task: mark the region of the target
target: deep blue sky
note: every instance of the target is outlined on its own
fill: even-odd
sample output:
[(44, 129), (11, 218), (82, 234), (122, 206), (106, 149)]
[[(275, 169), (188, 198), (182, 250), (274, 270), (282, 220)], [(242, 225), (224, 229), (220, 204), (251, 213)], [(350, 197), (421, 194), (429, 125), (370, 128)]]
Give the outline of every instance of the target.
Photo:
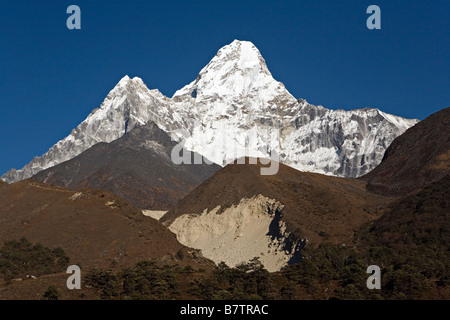
[[(377, 107), (384, 111), (405, 117), (423, 119), (432, 113), (450, 105), (450, 84), (450, 1), (386, 1), (382, 0), (304, 1), (247, 1), (243, 0), (175, 1), (115, 1), (72, 0), (36, 1), (2, 0), (0, 10), (0, 175), (12, 167), (21, 168), (35, 156), (43, 154), (55, 143), (66, 136), (95, 108), (99, 106), (107, 94), (124, 75), (141, 77), (150, 89), (156, 88), (169, 97), (178, 89), (193, 80), (220, 48), (236, 39), (252, 41), (259, 49), (275, 79), (281, 81), (294, 96), (330, 108), (352, 109), (366, 107)], [(67, 30), (66, 25), (66, 8), (72, 4), (80, 5), (82, 15), (82, 30)], [(380, 5), (382, 17), (382, 30), (366, 29), (366, 8), (372, 4)]]

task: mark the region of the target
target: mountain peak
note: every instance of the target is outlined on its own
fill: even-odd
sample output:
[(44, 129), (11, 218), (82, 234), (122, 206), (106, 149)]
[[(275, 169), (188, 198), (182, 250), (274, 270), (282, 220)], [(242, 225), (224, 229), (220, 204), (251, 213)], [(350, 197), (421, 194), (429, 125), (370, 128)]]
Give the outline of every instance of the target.
[(231, 71), (240, 71), (249, 74), (252, 72), (258, 71), (268, 75), (270, 75), (265, 62), (260, 52), (252, 42), (246, 41), (234, 40), (232, 43), (221, 48), (207, 66), (201, 70), (200, 74), (204, 74), (213, 70), (225, 72), (224, 76)]
[(106, 100), (102, 105), (103, 108), (105, 105), (109, 105), (108, 102), (109, 100), (118, 99), (123, 99), (132, 92), (143, 91), (147, 91), (148, 89), (142, 79), (138, 77), (131, 78), (126, 74), (115, 86), (109, 93)]
[[(230, 60), (235, 59), (242, 64), (244, 62), (256, 62), (260, 63), (262, 58), (261, 53), (253, 43), (249, 41), (234, 40), (233, 42), (221, 48), (218, 52), (216, 57), (222, 59), (222, 56), (225, 55), (225, 59)], [(246, 68), (245, 64), (243, 67)]]
[(214, 98), (218, 98), (231, 101), (236, 99), (249, 98), (256, 100), (266, 100), (267, 96), (275, 96), (281, 94), (289, 97), (290, 100), (295, 100), (287, 91), (284, 86), (273, 78), (260, 52), (252, 42), (246, 41), (234, 40), (233, 42), (221, 48), (208, 64), (201, 70), (196, 80), (176, 92), (173, 98), (190, 96), (198, 101)]
[(127, 75), (126, 75), (119, 81), (119, 85), (121, 83), (125, 83), (129, 81), (130, 80), (132, 79)]
[(141, 78), (137, 77), (131, 78), (127, 75), (121, 78), (121, 79), (117, 84), (113, 90), (116, 88), (121, 87), (125, 87), (132, 83), (133, 84), (141, 85), (145, 83), (143, 81)]

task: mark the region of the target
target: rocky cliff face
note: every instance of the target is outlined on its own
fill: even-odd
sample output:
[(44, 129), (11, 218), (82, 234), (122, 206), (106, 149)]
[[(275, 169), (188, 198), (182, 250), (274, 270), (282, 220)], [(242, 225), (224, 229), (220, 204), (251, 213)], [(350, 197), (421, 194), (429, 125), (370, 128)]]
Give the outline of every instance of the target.
[(317, 172), (337, 176), (355, 177), (365, 174), (379, 164), (386, 149), (394, 139), (417, 122), (386, 114), (376, 109), (362, 109), (350, 111), (328, 109), (310, 104), (303, 100), (294, 98), (282, 84), (273, 78), (260, 52), (251, 42), (237, 40), (220, 49), (215, 57), (200, 72), (195, 80), (175, 93), (172, 98), (165, 97), (157, 90), (149, 90), (140, 78), (124, 77), (108, 95), (100, 108), (95, 110), (66, 138), (57, 143), (43, 156), (35, 158), (21, 170), (11, 170), (2, 177), (4, 181), (15, 182), (32, 176), (40, 171), (70, 159), (99, 142), (110, 142), (122, 136), (137, 125), (153, 121), (176, 141), (184, 141), (187, 149), (199, 153), (219, 165), (223, 165), (243, 156), (272, 158), (300, 170)]

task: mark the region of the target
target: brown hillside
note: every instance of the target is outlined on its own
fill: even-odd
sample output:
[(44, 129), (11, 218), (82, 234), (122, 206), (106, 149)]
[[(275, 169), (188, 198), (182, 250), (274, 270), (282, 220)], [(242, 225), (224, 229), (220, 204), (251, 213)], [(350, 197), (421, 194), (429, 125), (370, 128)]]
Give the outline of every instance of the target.
[(29, 180), (25, 180), (11, 185), (1, 185), (0, 192), (0, 242), (8, 240), (17, 240), (24, 237), (34, 243), (38, 242), (51, 248), (59, 246), (63, 248), (71, 259), (71, 264), (80, 264), (82, 268), (99, 267), (110, 267), (113, 262), (117, 267), (130, 265), (142, 260), (155, 258), (169, 261), (180, 250), (188, 252), (186, 248), (177, 241), (175, 236), (157, 221), (142, 215), (141, 211), (128, 204), (127, 202), (107, 191), (102, 191), (85, 189), (75, 192), (62, 187), (55, 187)]
[[(448, 245), (450, 241), (450, 174), (440, 180), (431, 184), (425, 188), (411, 194), (397, 202), (394, 208), (373, 222), (370, 227), (370, 232), (362, 236), (365, 237), (369, 235), (373, 237), (373, 245), (383, 245), (401, 250), (412, 247), (426, 247), (435, 250), (442, 249), (448, 252)], [(450, 261), (441, 261), (448, 263)]]
[(409, 129), (402, 135), (395, 139), (391, 145), (386, 151), (381, 164), (372, 171), (360, 179), (369, 182), (367, 186), (368, 190), (387, 195), (405, 195), (410, 192), (424, 187), (432, 183), (441, 179), (445, 176), (450, 173), (450, 108), (446, 108), (430, 116)]
[(390, 201), (385, 197), (368, 193), (365, 188), (365, 182), (360, 180), (339, 178), (312, 173), (305, 173), (281, 164), (277, 175), (267, 176), (260, 175), (261, 165), (239, 164), (230, 164), (218, 172), (195, 189), (164, 216), (161, 220), (167, 226), (178, 217), (184, 214), (200, 214), (206, 209), (210, 210), (220, 205), (222, 210), (239, 203), (242, 198), (249, 198), (260, 194), (279, 201), (285, 206), (282, 212), (282, 220), (286, 222), (288, 230), (303, 238), (307, 238), (309, 242), (317, 244), (326, 241), (349, 244), (353, 241), (354, 231), (364, 223), (379, 217)]

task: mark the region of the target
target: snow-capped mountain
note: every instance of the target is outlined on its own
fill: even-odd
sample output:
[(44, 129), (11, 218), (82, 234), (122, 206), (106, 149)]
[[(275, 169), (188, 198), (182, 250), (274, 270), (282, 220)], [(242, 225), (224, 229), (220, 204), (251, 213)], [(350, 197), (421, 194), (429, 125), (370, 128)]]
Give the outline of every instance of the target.
[(283, 84), (275, 80), (270, 73), (265, 62), (257, 48), (250, 42), (236, 41), (222, 48), (206, 67), (202, 69), (196, 80), (175, 93), (172, 100), (178, 114), (187, 114), (190, 122), (185, 125), (189, 135), (186, 139), (186, 148), (198, 152), (218, 164), (223, 165), (245, 155), (253, 157), (269, 157), (271, 151), (276, 150), (281, 162), (300, 170), (349, 177), (359, 176), (372, 170), (382, 159), (385, 150), (395, 138), (417, 122), (386, 114), (376, 109), (369, 109), (349, 111), (339, 110), (331, 110), (309, 104), (304, 99), (297, 100), (289, 93)]
[(241, 156), (266, 157), (275, 154), (279, 155), (280, 162), (301, 170), (310, 171), (339, 176), (356, 177), (368, 172), (381, 162), (384, 152), (393, 140), (418, 121), (386, 114), (376, 109), (364, 109), (349, 111), (328, 109), (312, 105), (301, 99), (297, 100), (287, 90), (284, 85), (273, 78), (260, 52), (251, 42), (237, 40), (220, 49), (216, 55), (200, 72), (195, 80), (175, 93), (172, 98), (165, 97), (156, 89), (150, 91), (140, 78), (124, 77), (108, 95), (99, 109), (95, 109), (70, 135), (56, 144), (43, 156), (35, 158), (21, 170), (13, 169), (3, 175), (2, 180), (10, 183), (28, 178), (42, 170), (71, 159), (99, 142), (110, 142), (116, 140), (135, 127), (152, 121), (178, 141), (184, 140), (185, 148), (201, 154), (219, 165), (223, 165)]
[[(158, 90), (148, 90), (142, 80), (138, 78), (131, 79), (126, 75), (106, 97), (100, 108), (94, 109), (88, 117), (64, 139), (52, 146), (48, 152), (40, 157), (36, 157), (21, 170), (12, 169), (3, 176), (2, 180), (9, 182), (19, 181), (30, 177), (42, 170), (56, 165), (72, 158), (94, 145), (100, 142), (110, 142), (120, 138), (123, 134), (132, 129), (137, 125), (145, 124), (149, 119), (152, 113), (152, 109), (147, 107), (151, 104), (154, 105), (160, 105), (159, 99), (164, 100), (164, 97), (160, 94)], [(161, 117), (166, 116), (161, 113)]]

